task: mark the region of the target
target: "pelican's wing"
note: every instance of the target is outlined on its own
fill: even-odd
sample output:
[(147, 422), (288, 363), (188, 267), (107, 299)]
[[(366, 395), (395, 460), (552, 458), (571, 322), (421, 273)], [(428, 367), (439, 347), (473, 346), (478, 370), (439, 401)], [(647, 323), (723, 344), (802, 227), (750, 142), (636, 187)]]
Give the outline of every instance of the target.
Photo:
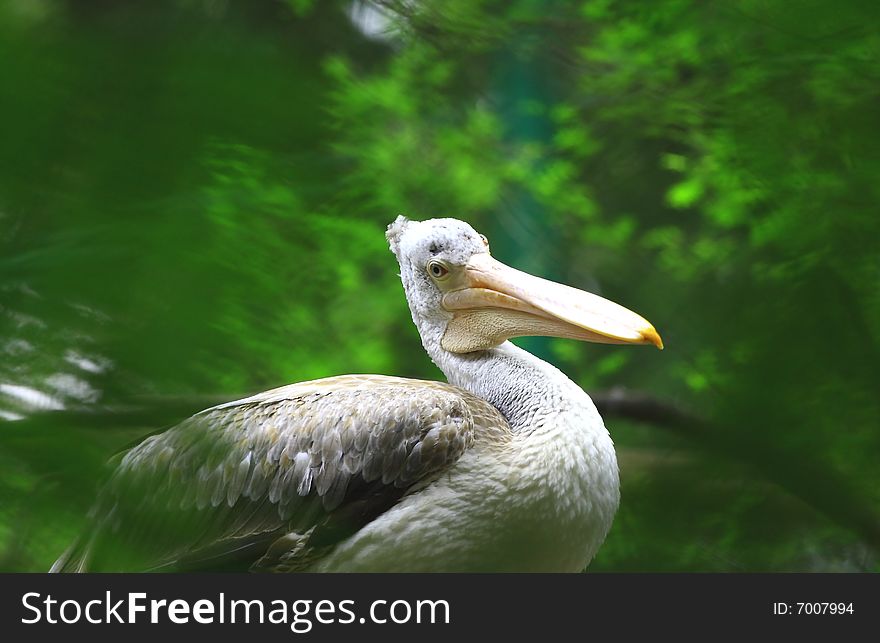
[(166, 432), (150, 437), (126, 453), (103, 490), (92, 512), (92, 530), (53, 566), (54, 571), (93, 571), (127, 569), (244, 568), (297, 569), (392, 506), (406, 492), (456, 461), (474, 442), (475, 426), (507, 424), (493, 407), (462, 390), (446, 384), (380, 376), (345, 376), (292, 385), (203, 411)]

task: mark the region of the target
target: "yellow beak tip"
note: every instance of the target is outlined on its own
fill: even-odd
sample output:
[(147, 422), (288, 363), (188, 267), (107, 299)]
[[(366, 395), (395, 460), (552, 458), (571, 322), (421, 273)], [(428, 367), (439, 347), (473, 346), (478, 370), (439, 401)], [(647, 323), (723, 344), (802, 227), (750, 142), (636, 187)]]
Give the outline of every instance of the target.
[(649, 329), (644, 330), (640, 332), (645, 343), (649, 343), (654, 345), (660, 350), (664, 350), (664, 345), (662, 340), (660, 336), (654, 328), (650, 327)]

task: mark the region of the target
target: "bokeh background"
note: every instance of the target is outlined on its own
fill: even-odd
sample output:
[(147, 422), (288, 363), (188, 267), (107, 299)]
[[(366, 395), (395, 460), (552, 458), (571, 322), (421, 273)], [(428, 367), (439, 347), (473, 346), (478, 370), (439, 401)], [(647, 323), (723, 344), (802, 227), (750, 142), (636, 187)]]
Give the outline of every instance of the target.
[(109, 456), (137, 438), (212, 404), (294, 381), (357, 371), (442, 378), (420, 348), (382, 231), (396, 215), (462, 217), (491, 238), (494, 256), (517, 267), (602, 294), (646, 315), (665, 337), (666, 351), (583, 344), (562, 340), (517, 340), (558, 366), (596, 397), (619, 449), (623, 487), (620, 514), (591, 571), (878, 571), (880, 476), (880, 36), (878, 3), (771, 0), (718, 1), (350, 0), (8, 0), (0, 4), (0, 570), (45, 570), (79, 530)]

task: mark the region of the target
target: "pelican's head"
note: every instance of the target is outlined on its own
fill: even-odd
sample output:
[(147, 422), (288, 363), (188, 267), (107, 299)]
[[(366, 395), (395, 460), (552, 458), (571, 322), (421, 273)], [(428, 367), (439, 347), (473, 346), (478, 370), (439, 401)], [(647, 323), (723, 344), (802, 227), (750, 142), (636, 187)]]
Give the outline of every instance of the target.
[(453, 353), (466, 353), (494, 347), (513, 337), (530, 336), (554, 336), (594, 342), (621, 344), (651, 344), (663, 349), (662, 339), (652, 325), (642, 317), (619, 305), (593, 294), (533, 276), (509, 267), (490, 257), (488, 240), (465, 222), (449, 218), (415, 222), (400, 216), (388, 228), (386, 236), (401, 268), (401, 277), (414, 321), (424, 336), (425, 328), (437, 329), (442, 348)]

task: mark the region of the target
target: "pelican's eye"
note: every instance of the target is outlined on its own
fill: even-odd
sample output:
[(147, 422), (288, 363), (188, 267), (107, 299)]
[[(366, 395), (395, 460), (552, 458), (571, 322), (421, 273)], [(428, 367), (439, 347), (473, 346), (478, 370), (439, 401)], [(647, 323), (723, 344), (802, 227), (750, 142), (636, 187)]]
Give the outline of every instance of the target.
[(448, 268), (438, 261), (433, 260), (428, 262), (427, 267), (428, 272), (433, 278), (438, 279), (442, 279), (447, 276), (449, 272)]

